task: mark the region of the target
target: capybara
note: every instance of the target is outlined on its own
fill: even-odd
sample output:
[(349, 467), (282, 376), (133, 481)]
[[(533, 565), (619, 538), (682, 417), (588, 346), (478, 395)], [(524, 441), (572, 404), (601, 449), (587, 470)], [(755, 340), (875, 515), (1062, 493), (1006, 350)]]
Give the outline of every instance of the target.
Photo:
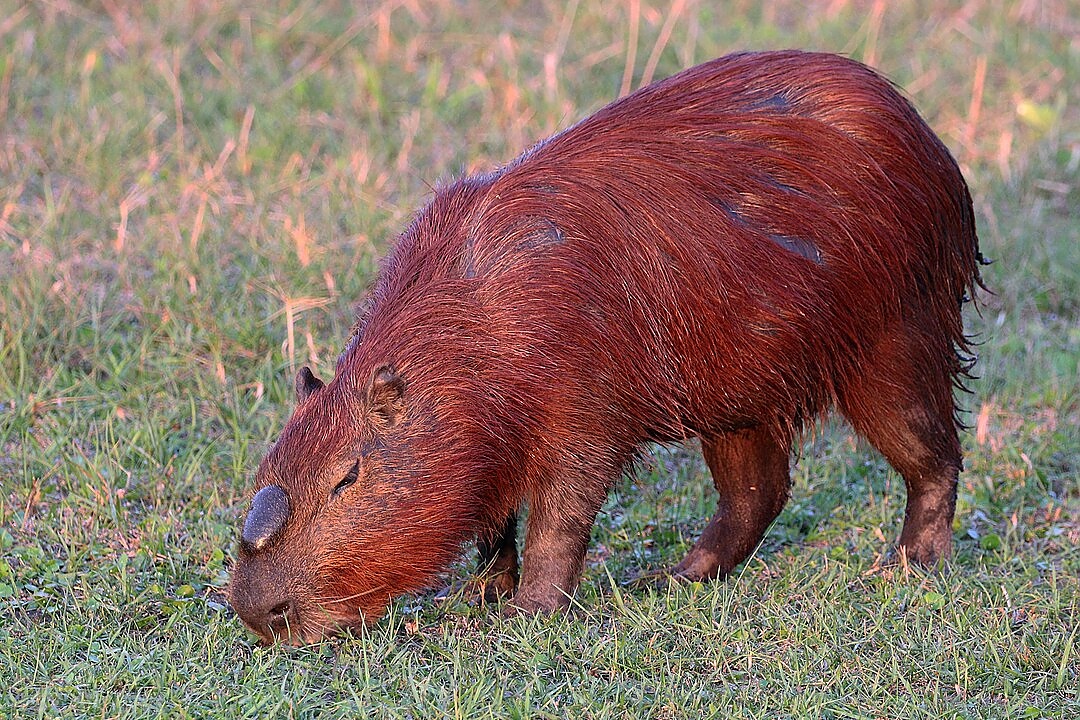
[[(791, 447), (802, 431), (835, 406), (904, 478), (908, 497), (899, 548), (913, 563), (932, 564), (948, 555), (961, 455), (953, 391), (970, 367), (960, 309), (980, 281), (978, 247), (970, 194), (954, 159), (909, 103), (886, 80), (859, 62), (833, 55), (788, 51), (736, 54), (702, 64), (625, 96), (490, 173), (463, 177), (438, 188), (389, 252), (329, 383), (299, 370), (295, 411), (259, 466), (229, 589), (230, 603), (260, 637), (302, 643), (379, 618), (392, 597), (431, 587), (470, 541), (477, 540), (489, 594), (505, 594), (510, 612), (550, 611), (567, 605), (579, 581), (591, 527), (609, 490), (645, 444), (699, 439), (719, 496), (717, 510), (686, 558), (666, 572), (675, 579), (724, 577), (751, 553), (788, 498)], [(519, 583), (517, 513), (529, 508)]]

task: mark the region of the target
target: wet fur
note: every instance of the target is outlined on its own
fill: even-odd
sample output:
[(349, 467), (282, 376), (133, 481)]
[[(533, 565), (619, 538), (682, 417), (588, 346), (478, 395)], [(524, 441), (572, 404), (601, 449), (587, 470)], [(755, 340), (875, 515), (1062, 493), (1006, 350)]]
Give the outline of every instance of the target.
[[(643, 443), (700, 438), (721, 495), (717, 515), (694, 551), (673, 572), (687, 577), (723, 575), (747, 555), (786, 499), (789, 449), (801, 430), (836, 406), (908, 481), (909, 505), (902, 546), (926, 563), (949, 553), (943, 527), (951, 520), (960, 455), (952, 390), (969, 365), (960, 309), (978, 281), (979, 257), (970, 197), (955, 162), (907, 101), (871, 69), (834, 55), (783, 52), (733, 55), (685, 71), (619, 100), (492, 173), (462, 178), (438, 189), (389, 253), (333, 380), (308, 392), (259, 471), (256, 486), (280, 483), (296, 508), (282, 537), (268, 553), (241, 555), (231, 591), (244, 608), (255, 606), (266, 587), (292, 587), (305, 640), (337, 624), (356, 624), (356, 610), (375, 617), (391, 597), (429, 587), (468, 542), (479, 537), (488, 556), (507, 555), (513, 538), (500, 531), (525, 503), (531, 510), (517, 606), (530, 611), (558, 607), (575, 588), (588, 531), (608, 490)], [(386, 365), (404, 383), (393, 422), (371, 396), (374, 369)], [(326, 499), (327, 490), (359, 455), (363, 476), (340, 508)]]

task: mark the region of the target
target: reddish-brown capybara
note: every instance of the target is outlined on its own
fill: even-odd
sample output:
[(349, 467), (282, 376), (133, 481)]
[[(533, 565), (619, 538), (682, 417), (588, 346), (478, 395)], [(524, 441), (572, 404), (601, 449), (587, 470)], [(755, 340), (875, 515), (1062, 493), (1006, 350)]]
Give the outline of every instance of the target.
[[(512, 596), (509, 606), (528, 613), (565, 607), (579, 580), (592, 523), (607, 493), (644, 443), (699, 438), (719, 495), (717, 511), (688, 555), (668, 573), (693, 580), (724, 576), (748, 556), (787, 500), (792, 444), (807, 426), (835, 406), (905, 479), (908, 505), (899, 547), (916, 563), (933, 563), (949, 554), (958, 470), (962, 467), (952, 388), (967, 368), (960, 306), (978, 282), (979, 255), (970, 195), (955, 161), (909, 103), (873, 70), (842, 56), (791, 51), (736, 54), (700, 65), (624, 97), (490, 173), (461, 178), (437, 189), (386, 257), (368, 302), (328, 384), (302, 368), (296, 380), (298, 407), (259, 467), (229, 590), (230, 603), (259, 636), (302, 643), (379, 617), (392, 597), (430, 587), (470, 541), (477, 540), (493, 589)], [(529, 507), (520, 582), (515, 538), (517, 512)]]

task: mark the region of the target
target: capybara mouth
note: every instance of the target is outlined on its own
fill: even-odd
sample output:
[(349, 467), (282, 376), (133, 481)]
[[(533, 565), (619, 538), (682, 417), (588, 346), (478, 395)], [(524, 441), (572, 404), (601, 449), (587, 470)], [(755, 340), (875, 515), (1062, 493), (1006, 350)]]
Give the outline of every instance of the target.
[(335, 625), (317, 628), (310, 625), (301, 625), (297, 627), (290, 627), (281, 632), (263, 627), (262, 632), (250, 625), (246, 626), (257, 636), (259, 644), (266, 648), (279, 643), (296, 647), (300, 647), (318, 643), (340, 633), (342, 627)]
[(306, 613), (297, 613), (294, 620), (276, 623), (255, 624), (241, 617), (245, 625), (258, 639), (259, 644), (265, 647), (280, 643), (297, 647), (317, 643), (365, 626), (364, 615), (359, 611), (341, 611), (331, 612), (322, 607)]

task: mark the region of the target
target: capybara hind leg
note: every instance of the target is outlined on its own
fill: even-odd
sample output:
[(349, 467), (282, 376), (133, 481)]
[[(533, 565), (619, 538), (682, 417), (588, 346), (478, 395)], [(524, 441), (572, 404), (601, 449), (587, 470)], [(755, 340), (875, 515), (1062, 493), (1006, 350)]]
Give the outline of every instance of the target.
[(494, 602), (514, 594), (519, 578), (519, 564), (517, 546), (517, 514), (511, 514), (499, 530), (490, 535), (482, 535), (477, 541), (478, 559), (478, 594), (487, 602)]
[(578, 585), (592, 526), (604, 496), (603, 488), (596, 497), (564, 488), (552, 488), (530, 501), (520, 585), (512, 601), (511, 613), (516, 610), (530, 613), (549, 612), (568, 606), (571, 598)]
[(684, 559), (669, 572), (673, 577), (700, 580), (721, 577), (729, 573), (753, 551), (786, 502), (789, 489), (789, 443), (777, 441), (773, 433), (763, 428), (753, 428), (702, 439), (702, 450), (719, 494), (716, 512), (697, 542)]
[(885, 335), (870, 358), (861, 367), (862, 375), (842, 388), (839, 399), (841, 408), (856, 430), (875, 446), (904, 479), (907, 493), (905, 520), (899, 543), (909, 560), (922, 565), (930, 565), (950, 555), (958, 473), (962, 463), (960, 446), (954, 416), (953, 386), (949, 366), (952, 348), (938, 345), (915, 329), (903, 326)]

